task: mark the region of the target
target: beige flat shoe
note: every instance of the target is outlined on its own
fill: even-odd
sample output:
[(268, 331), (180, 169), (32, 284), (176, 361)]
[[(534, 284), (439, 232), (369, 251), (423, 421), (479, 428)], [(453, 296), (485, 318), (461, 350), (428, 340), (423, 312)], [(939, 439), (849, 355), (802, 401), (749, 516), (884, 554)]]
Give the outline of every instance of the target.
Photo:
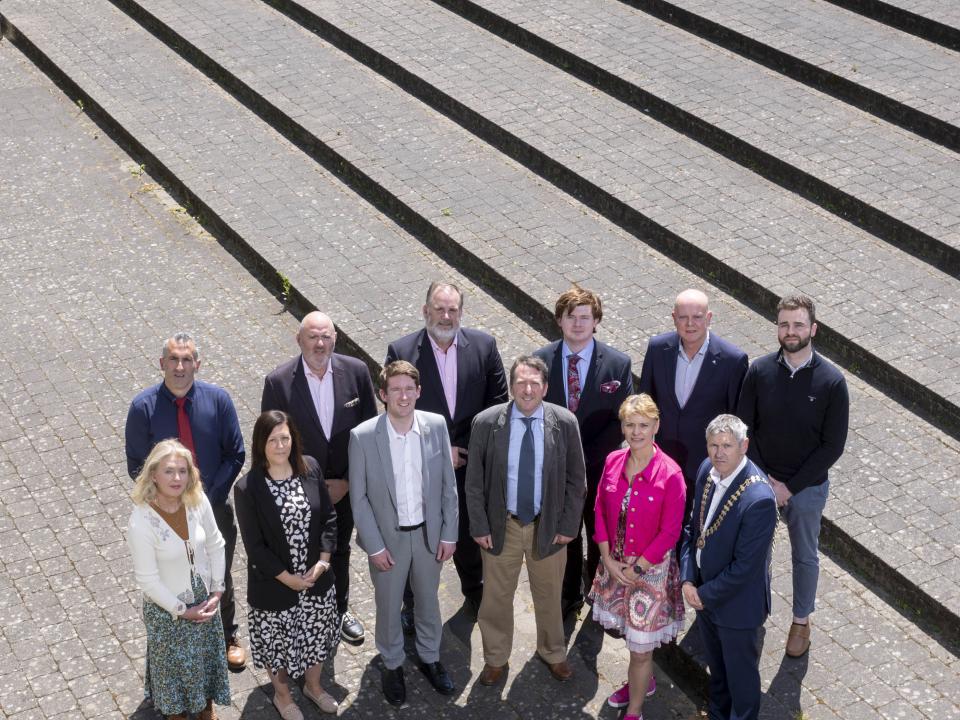
[(331, 695), (322, 690), (318, 695), (314, 695), (310, 690), (305, 687), (303, 687), (303, 695), (313, 702), (323, 713), (332, 714), (336, 714), (338, 710), (338, 704)]
[(304, 717), (301, 711), (295, 702), (291, 702), (291, 703), (282, 708), (278, 703), (275, 696), (272, 702), (283, 720), (304, 720)]

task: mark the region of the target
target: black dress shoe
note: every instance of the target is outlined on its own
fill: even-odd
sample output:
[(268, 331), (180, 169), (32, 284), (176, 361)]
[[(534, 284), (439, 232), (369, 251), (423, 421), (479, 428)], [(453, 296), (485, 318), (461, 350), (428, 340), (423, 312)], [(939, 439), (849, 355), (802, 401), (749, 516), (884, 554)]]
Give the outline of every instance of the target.
[(454, 684), (440, 662), (426, 663), (421, 661), (420, 669), (437, 692), (443, 695), (452, 695), (456, 690)]
[(348, 609), (342, 616), (340, 629), (342, 639), (351, 644), (358, 645), (364, 642), (365, 633), (363, 625), (360, 622)]
[(406, 700), (406, 693), (402, 666), (391, 670), (384, 668), (382, 675), (382, 687), (385, 698), (391, 705), (398, 707), (402, 706)]
[(406, 606), (404, 606), (401, 611), (401, 622), (402, 630), (405, 635), (414, 635), (416, 630), (415, 627), (415, 617), (413, 608)]

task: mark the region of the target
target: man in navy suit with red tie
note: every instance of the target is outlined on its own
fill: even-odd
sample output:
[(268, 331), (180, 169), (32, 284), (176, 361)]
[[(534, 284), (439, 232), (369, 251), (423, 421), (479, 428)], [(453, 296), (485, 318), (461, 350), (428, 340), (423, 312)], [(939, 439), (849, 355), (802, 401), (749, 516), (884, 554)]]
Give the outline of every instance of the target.
[(365, 630), (359, 620), (349, 611), (350, 545), (354, 524), (348, 492), (348, 445), (351, 430), (365, 420), (377, 415), (373, 386), (367, 366), (360, 360), (334, 352), (337, 336), (333, 321), (325, 314), (315, 311), (304, 316), (296, 337), (301, 354), (283, 363), (265, 377), (260, 411), (281, 410), (291, 416), (301, 435), (304, 454), (314, 457), (318, 462), (337, 513), (337, 547), (331, 559), (331, 568), (334, 573), (342, 636), (347, 642), (358, 644), (363, 642)]
[[(463, 294), (457, 286), (443, 282), (431, 282), (422, 310), (425, 327), (389, 344), (384, 366), (398, 360), (407, 360), (420, 372), (421, 394), (416, 403), (416, 409), (443, 415), (447, 424), (459, 498), (459, 532), (454, 559), (464, 597), (474, 613), (479, 609), (483, 586), (483, 570), (480, 549), (470, 536), (464, 489), (469, 441), (474, 417), (484, 409), (508, 401), (507, 384), (501, 357), (495, 339), (487, 333), (462, 327)], [(405, 630), (412, 633), (412, 593), (405, 594), (403, 619)]]
[(685, 517), (689, 517), (697, 471), (707, 455), (704, 433), (708, 423), (717, 415), (735, 412), (741, 387), (748, 368), (748, 357), (742, 350), (709, 330), (713, 312), (709, 310), (707, 297), (702, 291), (687, 289), (677, 296), (672, 314), (676, 330), (653, 337), (648, 343), (641, 372), (638, 391), (652, 396), (660, 411), (660, 425), (656, 438), (657, 445), (681, 466), (685, 478), (687, 503)]
[(582, 540), (580, 532), (568, 545), (561, 606), (564, 617), (582, 607), (584, 588), (589, 592), (600, 560), (599, 549), (594, 541), (594, 506), (598, 485), (607, 455), (621, 445), (623, 439), (618, 413), (620, 405), (633, 391), (631, 360), (627, 355), (595, 339), (594, 335), (603, 315), (601, 299), (596, 293), (575, 285), (559, 297), (555, 306), (555, 317), (562, 334), (562, 339), (549, 344), (533, 353), (547, 364), (549, 371), (548, 391), (545, 400), (569, 409), (577, 417), (585, 459), (587, 492), (583, 515), (587, 530), (587, 559), (584, 567)]
[(697, 611), (697, 622), (710, 669), (709, 716), (710, 720), (756, 720), (760, 710), (759, 631), (771, 609), (771, 584), (770, 565), (773, 539), (778, 515), (775, 495), (764, 473), (747, 458), (747, 426), (736, 416), (725, 414), (712, 419), (706, 430), (707, 458), (700, 467), (695, 488), (693, 513), (685, 528), (680, 563), (684, 601)]

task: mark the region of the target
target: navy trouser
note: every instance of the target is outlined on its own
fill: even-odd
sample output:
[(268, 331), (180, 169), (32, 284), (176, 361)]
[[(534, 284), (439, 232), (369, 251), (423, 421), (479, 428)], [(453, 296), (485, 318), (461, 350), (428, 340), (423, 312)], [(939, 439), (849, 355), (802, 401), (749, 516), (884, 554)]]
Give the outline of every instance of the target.
[(759, 714), (761, 695), (759, 668), (760, 649), (759, 644), (759, 628), (741, 630), (717, 626), (711, 621), (707, 612), (697, 612), (697, 620), (710, 671), (708, 714), (709, 720), (756, 720)]

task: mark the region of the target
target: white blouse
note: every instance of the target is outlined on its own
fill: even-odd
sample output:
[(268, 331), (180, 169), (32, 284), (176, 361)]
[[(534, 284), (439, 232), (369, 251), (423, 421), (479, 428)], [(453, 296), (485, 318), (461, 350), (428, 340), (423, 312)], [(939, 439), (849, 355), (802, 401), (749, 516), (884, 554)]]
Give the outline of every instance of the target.
[[(150, 505), (135, 505), (129, 520), (127, 538), (133, 561), (135, 577), (138, 585), (146, 597), (176, 617), (184, 613), (189, 605), (197, 602), (192, 589), (190, 562), (185, 542)], [(218, 528), (208, 499), (204, 495), (199, 506), (186, 508), (189, 541), (194, 557), (194, 568), (209, 593), (224, 590), (225, 542)]]

